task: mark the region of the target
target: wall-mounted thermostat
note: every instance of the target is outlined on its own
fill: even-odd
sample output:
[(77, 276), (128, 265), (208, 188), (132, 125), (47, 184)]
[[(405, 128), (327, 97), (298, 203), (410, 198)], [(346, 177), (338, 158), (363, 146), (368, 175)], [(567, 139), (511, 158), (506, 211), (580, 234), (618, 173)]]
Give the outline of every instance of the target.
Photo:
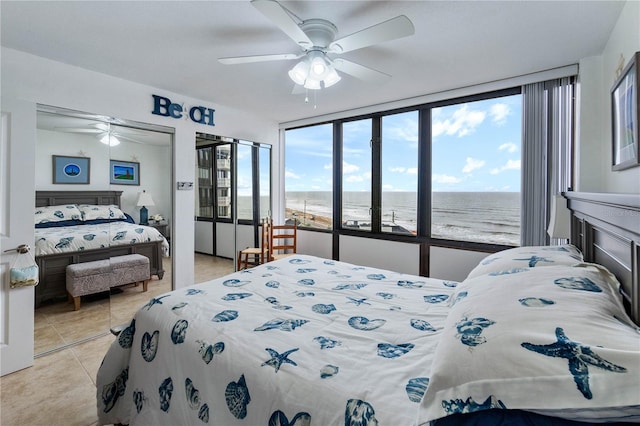
[(193, 188), (193, 182), (177, 182), (177, 190), (192, 190)]

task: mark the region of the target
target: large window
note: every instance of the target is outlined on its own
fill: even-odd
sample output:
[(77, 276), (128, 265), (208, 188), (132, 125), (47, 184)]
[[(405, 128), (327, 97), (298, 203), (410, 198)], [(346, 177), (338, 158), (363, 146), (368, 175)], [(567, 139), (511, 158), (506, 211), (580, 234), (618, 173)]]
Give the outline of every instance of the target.
[(333, 125), (329, 123), (286, 131), (285, 170), (285, 176), (286, 218), (296, 220), (301, 226), (322, 229), (332, 229), (333, 211), (332, 189), (333, 185)]
[(259, 175), (260, 212), (259, 217), (264, 218), (272, 216), (271, 207), (271, 148), (263, 146), (258, 151), (259, 161), (258, 159)]
[(241, 220), (253, 220), (253, 182), (252, 163), (253, 159), (252, 154), (252, 146), (246, 143), (240, 143), (236, 145), (237, 153), (237, 218)]
[(372, 119), (345, 122), (342, 127), (342, 155), (343, 159), (342, 170), (342, 213), (343, 227), (370, 230), (371, 226), (372, 200), (371, 174), (372, 158)]
[(217, 218), (231, 219), (231, 189), (232, 185), (231, 172), (231, 145), (229, 144), (215, 146), (216, 160), (215, 169), (217, 174), (216, 185)]
[(212, 173), (213, 169), (213, 148), (210, 147), (196, 149), (196, 180), (198, 195), (195, 200), (196, 204), (196, 217), (214, 218), (214, 206), (213, 177)]
[(418, 111), (410, 111), (402, 113), (382, 117), (381, 130), (382, 139), (381, 148), (381, 167), (382, 201), (381, 231), (399, 233), (417, 233), (417, 198), (418, 168), (418, 130), (419, 126)]
[[(296, 217), (301, 227), (326, 229), (332, 226), (318, 226), (318, 218), (340, 217), (342, 222), (333, 228), (349, 232), (374, 233), (379, 237), (400, 240), (414, 239), (418, 241), (445, 240), (449, 245), (455, 242), (508, 246), (518, 246), (521, 240), (523, 96), (519, 87), (511, 89), (397, 110), (286, 131), (286, 198), (287, 218)], [(332, 206), (332, 191), (340, 191), (334, 198), (342, 203), (338, 206)], [(332, 155), (332, 146), (341, 147), (337, 155)], [(333, 168), (339, 168), (341, 173), (332, 174)], [(340, 208), (339, 214), (333, 213), (331, 208)], [(332, 175), (340, 181), (332, 183)]]
[(510, 96), (455, 104), (431, 109), (432, 193), (431, 236), (437, 238), (519, 246), (520, 238), (520, 212), (522, 101), (520, 94)]

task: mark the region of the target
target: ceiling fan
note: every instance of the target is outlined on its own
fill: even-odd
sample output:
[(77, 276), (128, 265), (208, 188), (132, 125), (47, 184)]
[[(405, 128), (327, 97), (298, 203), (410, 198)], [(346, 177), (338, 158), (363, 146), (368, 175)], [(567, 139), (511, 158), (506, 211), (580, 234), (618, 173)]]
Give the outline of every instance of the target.
[(414, 34), (414, 26), (407, 16), (401, 15), (336, 40), (337, 27), (326, 19), (310, 19), (302, 21), (286, 8), (273, 0), (252, 0), (251, 4), (301, 47), (302, 53), (269, 54), (262, 55), (218, 58), (221, 64), (238, 64), (269, 61), (302, 59), (289, 71), (290, 78), (298, 85), (315, 90), (329, 87), (342, 79), (336, 70), (366, 81), (379, 82), (391, 76), (384, 73), (342, 58), (336, 58), (332, 56), (371, 46), (375, 44), (408, 36)]
[(147, 135), (142, 132), (138, 132), (132, 129), (126, 129), (126, 134), (125, 132), (112, 129), (108, 123), (92, 123), (84, 127), (55, 127), (54, 130), (71, 133), (78, 133), (95, 134), (99, 141), (110, 146), (115, 146), (120, 144), (120, 140), (125, 140), (136, 143), (142, 144), (146, 143), (136, 139), (140, 137), (145, 138)]

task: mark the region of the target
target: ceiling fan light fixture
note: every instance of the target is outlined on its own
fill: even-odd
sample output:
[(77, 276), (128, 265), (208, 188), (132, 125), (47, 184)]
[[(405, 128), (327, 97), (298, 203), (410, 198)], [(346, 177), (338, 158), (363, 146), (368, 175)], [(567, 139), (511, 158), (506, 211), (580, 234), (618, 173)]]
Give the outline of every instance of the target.
[(106, 145), (111, 146), (116, 146), (120, 144), (120, 140), (115, 137), (108, 134), (105, 134), (100, 140), (100, 142)]
[(328, 73), (324, 80), (324, 87), (327, 88), (335, 84), (339, 81), (341, 80), (341, 78), (335, 69), (331, 66)]
[(290, 77), (296, 84), (300, 85), (304, 85), (309, 75), (309, 65), (307, 61), (303, 60), (296, 64), (288, 73)]
[(322, 58), (314, 58), (311, 64), (311, 74), (317, 79), (322, 79), (327, 71), (327, 66), (325, 62)]
[(341, 78), (335, 69), (331, 61), (326, 56), (324, 52), (316, 50), (308, 53), (306, 57), (295, 65), (289, 72), (289, 76), (296, 84), (301, 85), (310, 90), (319, 90), (323, 88), (327, 88), (337, 83)]
[(306, 83), (305, 81), (304, 87), (307, 89), (316, 90), (320, 90), (321, 88), (320, 82), (321, 81), (310, 78), (307, 78)]

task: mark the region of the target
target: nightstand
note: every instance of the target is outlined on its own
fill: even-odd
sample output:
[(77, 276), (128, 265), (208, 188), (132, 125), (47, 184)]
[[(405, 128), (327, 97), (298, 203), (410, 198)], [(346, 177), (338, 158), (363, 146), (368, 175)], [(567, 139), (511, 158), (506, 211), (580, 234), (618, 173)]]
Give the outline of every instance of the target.
[(168, 223), (165, 221), (155, 222), (157, 221), (150, 220), (148, 226), (152, 227), (156, 229), (168, 240), (169, 240), (169, 232)]

